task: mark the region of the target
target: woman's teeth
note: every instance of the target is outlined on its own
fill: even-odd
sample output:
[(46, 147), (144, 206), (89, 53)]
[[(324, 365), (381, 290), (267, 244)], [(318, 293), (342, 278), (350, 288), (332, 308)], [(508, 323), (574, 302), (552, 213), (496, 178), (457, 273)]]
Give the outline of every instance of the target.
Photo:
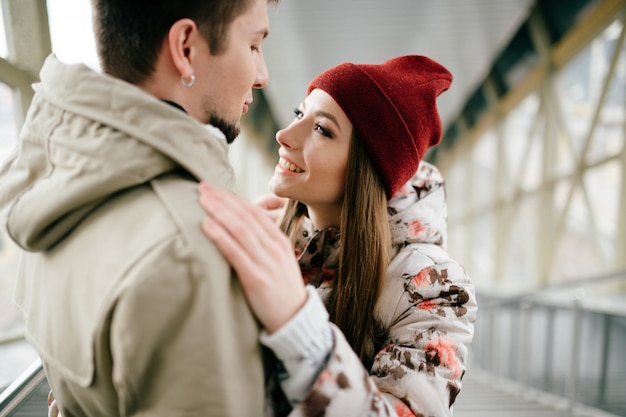
[(289, 162), (282, 158), (279, 158), (279, 165), (285, 169), (290, 170), (288, 171), (299, 173), (304, 172), (304, 171), (293, 164)]

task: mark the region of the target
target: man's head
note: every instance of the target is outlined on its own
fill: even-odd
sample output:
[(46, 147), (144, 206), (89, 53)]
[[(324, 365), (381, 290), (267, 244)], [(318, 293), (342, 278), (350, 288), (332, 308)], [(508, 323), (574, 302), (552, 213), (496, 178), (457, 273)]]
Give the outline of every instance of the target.
[(268, 32), (267, 3), (277, 3), (277, 0), (93, 0), (95, 34), (101, 65), (105, 73), (132, 83), (161, 99), (171, 100), (183, 106), (190, 115), (201, 122), (214, 124), (222, 130), (230, 142), (237, 136), (241, 117), (252, 100), (252, 88), (263, 88), (268, 82), (267, 70), (261, 51), (261, 44)]

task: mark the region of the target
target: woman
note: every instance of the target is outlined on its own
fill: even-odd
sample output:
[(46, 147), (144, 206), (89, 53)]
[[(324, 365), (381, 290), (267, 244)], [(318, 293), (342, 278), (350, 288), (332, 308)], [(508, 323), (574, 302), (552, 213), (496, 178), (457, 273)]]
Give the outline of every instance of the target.
[(293, 415), (358, 416), (392, 415), (407, 416), (451, 416), (454, 401), (460, 389), (468, 346), (472, 338), (476, 307), (473, 286), (465, 271), (445, 251), (446, 229), (445, 192), (443, 180), (434, 166), (420, 161), (428, 148), (441, 142), (441, 124), (436, 105), (437, 96), (448, 88), (453, 78), (445, 68), (423, 56), (402, 56), (378, 65), (341, 64), (317, 76), (308, 87), (306, 100), (295, 110), (295, 121), (277, 133), (280, 159), (269, 187), (275, 195), (289, 199), (280, 222), (280, 231), (262, 209), (204, 183), (200, 188), (202, 204), (209, 214), (202, 228), (234, 266), (251, 307), (264, 329), (260, 341), (278, 358), (271, 371), (276, 385), (269, 388), (276, 416), (293, 410)]

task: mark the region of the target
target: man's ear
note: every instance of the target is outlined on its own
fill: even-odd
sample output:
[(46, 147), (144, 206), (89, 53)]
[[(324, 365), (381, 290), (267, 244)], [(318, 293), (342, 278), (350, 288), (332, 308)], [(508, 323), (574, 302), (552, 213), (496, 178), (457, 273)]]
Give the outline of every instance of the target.
[(172, 59), (174, 65), (183, 78), (188, 79), (194, 75), (193, 65), (193, 59), (196, 52), (194, 48), (197, 47), (197, 39), (200, 34), (196, 24), (192, 19), (185, 18), (177, 21), (171, 26), (168, 35), (168, 39), (169, 49)]

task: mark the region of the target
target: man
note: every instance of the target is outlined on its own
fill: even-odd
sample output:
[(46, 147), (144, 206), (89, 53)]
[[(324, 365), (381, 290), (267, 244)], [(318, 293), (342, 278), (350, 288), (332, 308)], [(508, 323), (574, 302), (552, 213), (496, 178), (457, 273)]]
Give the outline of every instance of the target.
[(263, 88), (269, 80), (260, 45), (268, 32), (267, 4), (278, 0), (181, 0), (169, 1), (93, 0), (93, 10), (98, 51), (104, 74), (95, 73), (82, 65), (65, 65), (52, 56), (46, 61), (15, 152), (0, 170), (0, 206), (9, 236), (23, 249), (18, 275), (15, 301), (25, 316), (27, 340), (38, 350), (62, 416), (254, 416), (263, 414), (263, 374), (258, 342), (258, 329), (230, 267), (199, 229), (204, 214), (196, 198), (199, 179), (227, 189), (233, 184), (233, 173), (227, 159), (227, 144), (238, 135), (240, 119), (252, 101), (252, 88)]

